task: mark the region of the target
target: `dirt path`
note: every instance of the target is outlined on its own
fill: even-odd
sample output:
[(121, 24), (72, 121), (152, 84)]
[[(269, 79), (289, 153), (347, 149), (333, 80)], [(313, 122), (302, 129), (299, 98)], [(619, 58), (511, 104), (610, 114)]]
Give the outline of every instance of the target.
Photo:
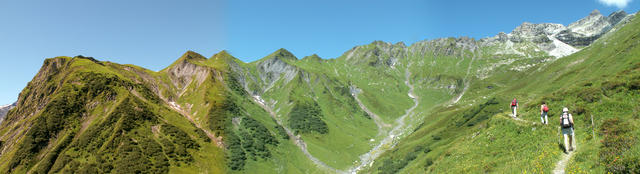
[(564, 154), (562, 155), (562, 159), (556, 163), (556, 166), (553, 171), (553, 174), (563, 174), (565, 173), (565, 169), (568, 162), (573, 155), (573, 152), (569, 152), (569, 154)]
[(517, 121), (530, 124), (534, 125), (538, 123), (536, 122), (534, 122), (526, 120), (520, 119), (522, 118), (517, 117), (507, 116)]
[[(568, 162), (571, 158), (573, 156), (573, 152), (569, 152), (568, 154), (562, 154), (562, 158), (556, 163), (555, 167), (552, 172), (555, 174), (563, 174), (565, 173), (565, 169)], [(521, 119), (517, 117), (513, 117), (509, 116), (511, 118), (517, 121), (534, 125), (538, 123), (526, 120)]]
[(415, 108), (419, 105), (418, 97), (414, 93), (414, 86), (410, 82), (411, 71), (409, 71), (410, 63), (405, 72), (405, 85), (409, 87), (408, 96), (414, 101), (414, 105), (405, 111), (405, 114), (400, 117), (396, 120), (396, 126), (390, 131), (388, 136), (381, 140), (380, 143), (368, 152), (360, 156), (360, 163), (356, 166), (349, 169), (349, 173), (356, 173), (361, 170), (366, 166), (371, 166), (377, 157), (387, 150), (393, 148), (396, 144), (396, 137), (402, 135), (405, 128), (406, 128), (404, 119), (412, 113)]
[(300, 148), (305, 155), (306, 156), (318, 166), (327, 170), (332, 171), (336, 173), (344, 173), (346, 172), (331, 167), (327, 165), (318, 159), (316, 158), (308, 152), (306, 143), (299, 136), (295, 136), (293, 132), (278, 119), (276, 114), (271, 108), (267, 106), (261, 98), (260, 96), (256, 96), (252, 97), (252, 101), (253, 101), (263, 108), (263, 109), (269, 113), (271, 117), (275, 120), (277, 124), (283, 127), (287, 134), (294, 143), (294, 144)]

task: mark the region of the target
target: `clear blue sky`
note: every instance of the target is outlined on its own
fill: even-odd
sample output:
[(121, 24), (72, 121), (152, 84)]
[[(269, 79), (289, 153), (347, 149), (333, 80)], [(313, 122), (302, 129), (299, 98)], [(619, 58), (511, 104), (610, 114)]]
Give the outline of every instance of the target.
[[(509, 32), (524, 21), (536, 23), (549, 22), (568, 24), (585, 16), (594, 9), (599, 9), (605, 16), (619, 8), (615, 6), (607, 6), (597, 0), (539, 0), (526, 2), (510, 0), (482, 1), (449, 0), (445, 1), (398, 0), (390, 1), (368, 0), (288, 1), (276, 0), (270, 1), (222, 0), (214, 1), (127, 1), (119, 0), (105, 1), (67, 0), (57, 1), (5, 0), (0, 3), (0, 104), (10, 103), (17, 100), (17, 95), (35, 75), (41, 66), (44, 59), (49, 57), (82, 55), (95, 57), (100, 60), (128, 64), (134, 64), (156, 71), (166, 67), (187, 50), (193, 50), (208, 57), (221, 50), (227, 50), (233, 55), (246, 62), (256, 60), (280, 48), (286, 48), (300, 58), (315, 53), (324, 58), (335, 58), (354, 46), (368, 44), (376, 39), (395, 43), (403, 40), (407, 45), (422, 40), (453, 36), (466, 36), (481, 38), (494, 35), (500, 32)], [(623, 10), (635, 13), (640, 5), (640, 0), (630, 2)]]

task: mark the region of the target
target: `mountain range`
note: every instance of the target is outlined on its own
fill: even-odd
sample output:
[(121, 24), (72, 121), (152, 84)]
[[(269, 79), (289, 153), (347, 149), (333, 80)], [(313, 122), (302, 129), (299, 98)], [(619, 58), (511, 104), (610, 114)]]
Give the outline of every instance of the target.
[[(606, 16), (595, 10), (586, 17), (568, 25), (548, 23), (534, 24), (525, 22), (511, 32), (477, 40), (468, 37), (425, 40), (409, 45), (379, 41), (354, 47), (337, 58), (324, 59), (315, 54), (300, 59), (285, 49), (280, 49), (256, 61), (246, 63), (223, 50), (209, 58), (189, 50), (168, 67), (156, 72), (134, 65), (125, 65), (83, 56), (49, 58), (23, 90), (0, 124), (0, 172), (5, 173), (450, 173), (547, 173), (557, 171), (631, 173), (640, 171), (639, 113), (640, 65), (640, 19), (621, 10)], [(562, 107), (569, 107), (575, 116), (578, 151), (564, 154), (560, 147), (558, 131), (554, 120)], [(546, 101), (551, 108), (550, 125), (539, 124), (539, 105)], [(520, 101), (519, 118), (511, 118), (507, 105), (515, 96)]]
[(13, 104), (0, 106), (0, 123), (2, 123), (3, 119), (4, 121), (4, 118), (8, 111), (16, 106), (15, 103)]

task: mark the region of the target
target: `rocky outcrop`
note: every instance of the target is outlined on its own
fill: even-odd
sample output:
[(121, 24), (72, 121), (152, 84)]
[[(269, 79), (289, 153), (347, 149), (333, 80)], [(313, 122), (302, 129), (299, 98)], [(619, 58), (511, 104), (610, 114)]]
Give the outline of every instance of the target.
[(266, 90), (271, 88), (275, 82), (283, 78), (287, 82), (291, 81), (296, 75), (298, 71), (296, 67), (286, 62), (287, 61), (296, 61), (297, 59), (293, 54), (288, 51), (284, 49), (280, 49), (268, 56), (260, 60), (257, 64), (258, 76), (267, 87), (263, 89)]
[(206, 61), (206, 58), (199, 54), (191, 51), (187, 51), (184, 55), (168, 68), (166, 70), (169, 77), (175, 87), (181, 91), (183, 91), (195, 80), (199, 85), (204, 82), (209, 75), (210, 72), (208, 67), (197, 65), (196, 62), (201, 61)]
[(545, 43), (549, 41), (546, 36), (550, 36), (555, 34), (563, 30), (566, 30), (566, 27), (561, 24), (547, 23), (535, 24), (524, 22), (519, 26), (514, 29), (509, 35), (510, 40), (513, 42), (533, 41), (535, 43)]
[(467, 37), (461, 37), (459, 38), (443, 38), (425, 41), (418, 42), (412, 45), (408, 48), (409, 52), (413, 54), (420, 55), (433, 54), (434, 57), (445, 56), (463, 57), (463, 51), (475, 52), (479, 47), (475, 39)]
[(22, 119), (40, 111), (44, 108), (49, 101), (51, 94), (56, 91), (62, 82), (56, 80), (55, 78), (59, 76), (69, 65), (69, 64), (73, 59), (66, 57), (60, 57), (58, 58), (54, 58), (46, 59), (38, 72), (32, 80), (28, 83), (26, 88), (19, 94), (17, 105), (21, 106), (14, 112), (21, 118), (5, 118), (5, 122), (11, 119)]
[(348, 51), (344, 55), (345, 59), (352, 64), (365, 64), (376, 67), (381, 66), (394, 67), (401, 58), (407, 57), (407, 46), (403, 42), (399, 42), (395, 44), (392, 44), (388, 42), (379, 41), (375, 41), (370, 44), (361, 46), (357, 46)]
[(588, 37), (600, 34), (609, 30), (612, 26), (608, 18), (603, 16), (598, 10), (593, 10), (588, 16), (568, 25), (567, 28), (573, 32), (583, 36)]
[(323, 59), (316, 54), (314, 54), (310, 56), (306, 56), (301, 60), (306, 61), (311, 61), (318, 62), (322, 62)]
[[(606, 33), (619, 23), (625, 21), (629, 15), (623, 11), (617, 11), (606, 17), (601, 14), (598, 10), (594, 10), (588, 16), (566, 26), (561, 24), (549, 23), (544, 23), (536, 24), (525, 22), (518, 26), (510, 33), (506, 34), (502, 32), (493, 37), (485, 38), (480, 40), (482, 45), (488, 46), (501, 45), (502, 50), (508, 50), (512, 48), (514, 44), (531, 42), (535, 44), (536, 48), (530, 49), (532, 52), (543, 51), (549, 55), (556, 57), (562, 57), (574, 53), (581, 47), (588, 46)], [(514, 48), (515, 51), (508, 52), (502, 51), (495, 52), (498, 54), (508, 53), (513, 54), (518, 54), (524, 56), (529, 56), (528, 54)]]

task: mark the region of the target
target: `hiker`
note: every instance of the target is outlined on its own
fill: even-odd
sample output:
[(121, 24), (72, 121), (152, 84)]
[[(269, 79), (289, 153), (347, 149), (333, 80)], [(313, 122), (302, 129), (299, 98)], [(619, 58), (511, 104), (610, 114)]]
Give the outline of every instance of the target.
[(542, 124), (548, 124), (548, 113), (549, 109), (546, 103), (547, 102), (542, 102), (541, 109), (540, 108), (541, 114), (541, 120)]
[(512, 115), (514, 118), (518, 116), (516, 116), (517, 110), (516, 112), (518, 105), (518, 103), (516, 98), (514, 98), (511, 103)]
[(568, 108), (564, 107), (562, 110), (562, 113), (560, 117), (560, 121), (562, 133), (564, 138), (565, 152), (572, 151), (575, 149), (575, 144), (574, 137), (575, 137), (573, 125), (574, 124), (572, 116), (569, 112)]

